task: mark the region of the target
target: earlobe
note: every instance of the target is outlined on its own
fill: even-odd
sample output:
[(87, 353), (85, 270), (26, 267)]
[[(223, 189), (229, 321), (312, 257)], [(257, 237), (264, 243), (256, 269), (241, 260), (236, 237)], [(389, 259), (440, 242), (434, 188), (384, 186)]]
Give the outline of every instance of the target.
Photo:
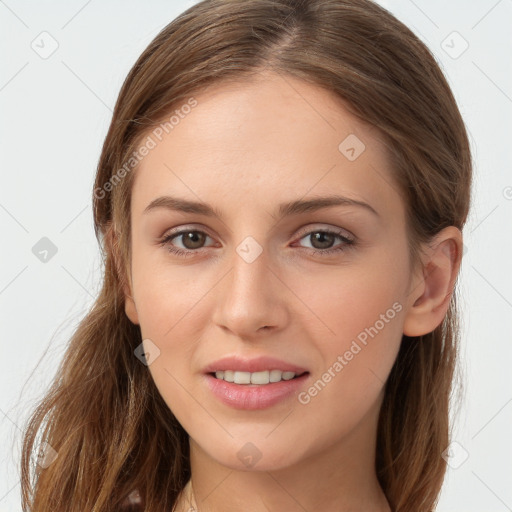
[(134, 299), (133, 300), (132, 292), (131, 279), (127, 275), (125, 269), (117, 271), (122, 271), (123, 273), (120, 277), (122, 283), (124, 296), (125, 306), (125, 312), (130, 321), (134, 324), (138, 325), (139, 323), (138, 315)]
[(133, 323), (137, 325), (139, 324), (138, 315), (136, 308), (135, 303), (132, 297), (129, 295), (125, 293), (125, 312), (127, 316), (130, 320)]
[(460, 266), (462, 255), (462, 235), (459, 229), (453, 226), (449, 226), (438, 233), (425, 249), (426, 259), (423, 264), (422, 275), (415, 284), (410, 296), (410, 303), (404, 322), (403, 333), (410, 337), (425, 335), (431, 332), (441, 324), (447, 312), (453, 292), (455, 282)]

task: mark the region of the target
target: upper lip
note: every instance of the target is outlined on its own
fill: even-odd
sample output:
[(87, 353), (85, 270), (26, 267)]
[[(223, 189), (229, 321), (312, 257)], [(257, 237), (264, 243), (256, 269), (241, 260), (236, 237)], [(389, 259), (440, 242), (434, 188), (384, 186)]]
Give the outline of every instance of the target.
[(250, 372), (252, 373), (267, 370), (277, 370), (294, 372), (296, 374), (301, 374), (306, 372), (307, 370), (301, 367), (270, 356), (262, 356), (250, 359), (239, 357), (241, 356), (227, 356), (216, 361), (208, 365), (203, 369), (204, 373), (212, 373), (218, 371), (228, 370)]

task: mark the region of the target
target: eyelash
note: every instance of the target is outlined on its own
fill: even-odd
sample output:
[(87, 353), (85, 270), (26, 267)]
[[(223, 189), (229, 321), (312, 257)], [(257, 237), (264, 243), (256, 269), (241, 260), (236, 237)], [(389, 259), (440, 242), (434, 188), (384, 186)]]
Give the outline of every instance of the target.
[[(333, 248), (325, 249), (311, 249), (313, 255), (328, 256), (345, 251), (355, 245), (355, 240), (349, 239), (340, 232), (328, 229), (316, 229), (305, 233), (300, 236), (299, 240), (315, 233), (324, 233), (336, 236), (343, 241), (343, 244)], [(163, 238), (159, 243), (167, 249), (171, 253), (181, 257), (189, 257), (194, 255), (192, 254), (199, 252), (202, 248), (194, 250), (185, 250), (180, 248), (176, 248), (170, 245), (171, 240), (187, 233), (201, 233), (210, 236), (202, 230), (186, 229), (169, 235)]]

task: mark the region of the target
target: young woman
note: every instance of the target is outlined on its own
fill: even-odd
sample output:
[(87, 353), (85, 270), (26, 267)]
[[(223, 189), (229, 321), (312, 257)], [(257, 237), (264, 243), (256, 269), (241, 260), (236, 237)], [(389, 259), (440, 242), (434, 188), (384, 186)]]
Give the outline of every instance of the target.
[(34, 414), (26, 431), (22, 464), (23, 508), (33, 512), (143, 510), (150, 512), (376, 511), (414, 512), (434, 510), (446, 468), (442, 454), (449, 443), (449, 405), (458, 340), (455, 286), (462, 256), (462, 230), (468, 213), (471, 181), (471, 158), (466, 130), (450, 88), (430, 52), (407, 27), (370, 0), (206, 0), (189, 9), (162, 30), (133, 66), (120, 92), (98, 166), (94, 190), (94, 216), (97, 236), (105, 255), (104, 283), (99, 297), (74, 334), (54, 384)]

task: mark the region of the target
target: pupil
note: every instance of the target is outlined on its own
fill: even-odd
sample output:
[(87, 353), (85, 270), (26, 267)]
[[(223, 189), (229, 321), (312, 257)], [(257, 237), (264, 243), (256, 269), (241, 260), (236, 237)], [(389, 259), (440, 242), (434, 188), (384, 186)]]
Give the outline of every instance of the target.
[(202, 245), (200, 244), (204, 242), (204, 237), (202, 233), (197, 232), (193, 231), (194, 232), (188, 232), (185, 236), (183, 241), (185, 246), (189, 249), (194, 249), (199, 247)]
[[(330, 247), (334, 237), (335, 236), (329, 233), (318, 232), (310, 236), (314, 237), (313, 238), (313, 241), (316, 242), (320, 241), (320, 247), (316, 247), (314, 242), (312, 245), (317, 248), (322, 249), (328, 248)], [(327, 238), (327, 242), (325, 242), (325, 238)]]

